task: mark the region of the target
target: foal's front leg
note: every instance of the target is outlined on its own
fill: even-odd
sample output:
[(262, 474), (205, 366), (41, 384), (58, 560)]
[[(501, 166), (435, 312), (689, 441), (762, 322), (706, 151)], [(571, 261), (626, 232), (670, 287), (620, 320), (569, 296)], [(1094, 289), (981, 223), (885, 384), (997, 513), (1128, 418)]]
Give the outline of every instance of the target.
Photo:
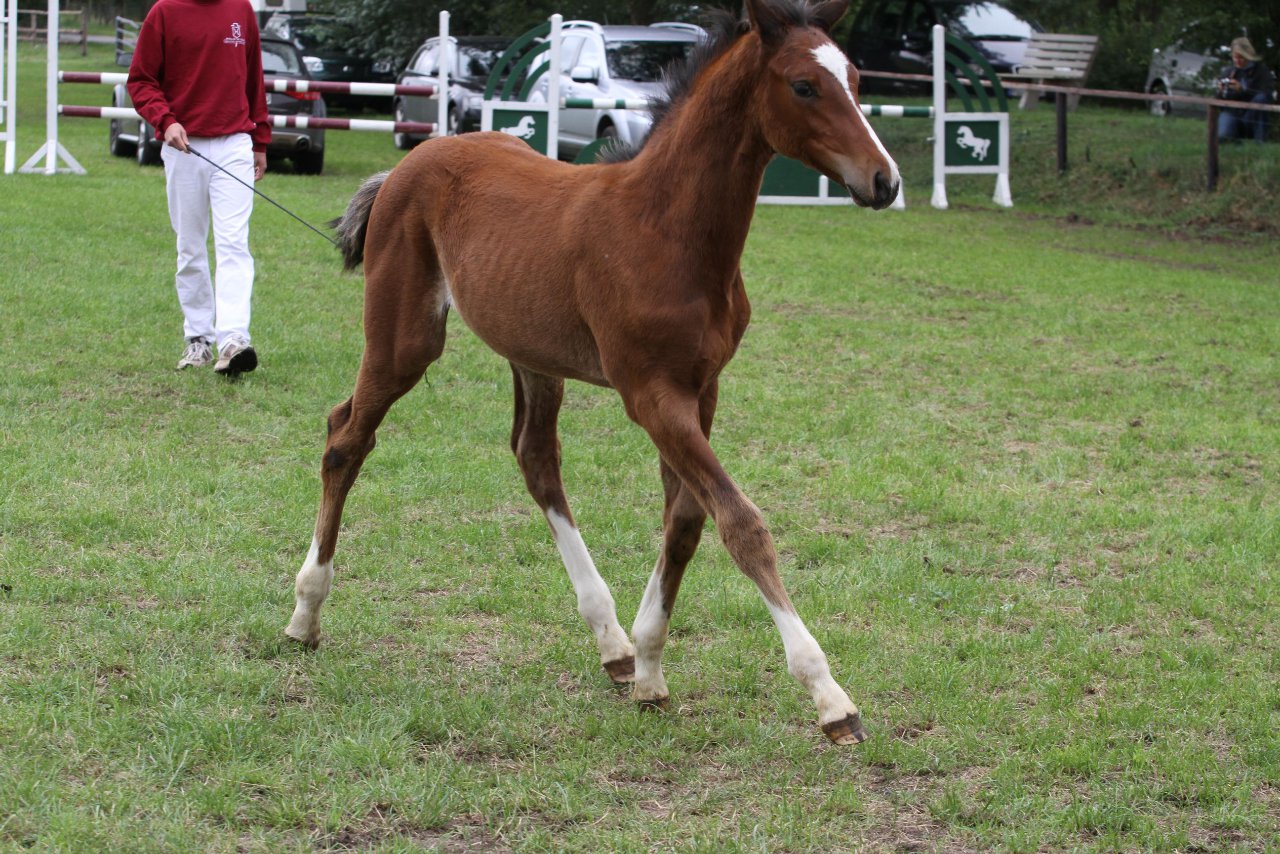
[(635, 671), (635, 649), (617, 620), (615, 603), (608, 587), (599, 574), (574, 521), (561, 481), (557, 419), (563, 396), (563, 380), (531, 372), (512, 365), (515, 393), (515, 413), (511, 444), (531, 495), (544, 513), (577, 596), (579, 611), (596, 637), (603, 667), (615, 682), (631, 682)]
[(668, 385), (653, 383), (626, 398), (628, 412), (649, 434), (667, 464), (678, 474), (683, 484), (714, 519), (723, 542), (740, 570), (757, 585), (780, 633), (784, 646), (789, 671), (809, 692), (817, 707), (820, 727), (831, 740), (839, 744), (853, 744), (867, 739), (858, 709), (832, 677), (825, 655), (798, 615), (778, 575), (773, 541), (758, 508), (745, 496), (721, 466), (700, 426), (698, 399)]

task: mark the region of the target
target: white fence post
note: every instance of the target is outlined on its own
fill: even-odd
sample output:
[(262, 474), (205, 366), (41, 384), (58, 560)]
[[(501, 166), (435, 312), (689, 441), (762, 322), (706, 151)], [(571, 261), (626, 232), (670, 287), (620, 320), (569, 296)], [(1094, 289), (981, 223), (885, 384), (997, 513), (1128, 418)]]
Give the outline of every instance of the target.
[[(438, 109), (435, 136), (444, 136), (449, 133), (448, 122), (448, 102), (449, 98), (448, 81), (448, 69), (450, 53), (450, 36), (449, 32), (450, 12), (442, 10), (439, 14), (439, 50), (437, 88), (436, 96)], [(454, 54), (459, 55), (455, 49)]]
[[(18, 171), (25, 173), (42, 172), (48, 176), (57, 173), (57, 161), (60, 156), (68, 166), (65, 170), (77, 174), (85, 174), (85, 170), (57, 140), (58, 71), (58, 47), (60, 35), (60, 0), (48, 0), (48, 33), (46, 96), (46, 141), (41, 147)], [(43, 156), (46, 164), (40, 170), (36, 165)]]
[(560, 58), (563, 16), (557, 13), (551, 16), (550, 43), (550, 58), (547, 96), (548, 112), (548, 131), (547, 154), (552, 160), (558, 159), (558, 146), (561, 62)]
[(12, 174), (15, 168), (16, 130), (16, 70), (17, 0), (8, 0), (3, 17), (0, 17), (0, 138), (4, 143), (4, 174)]

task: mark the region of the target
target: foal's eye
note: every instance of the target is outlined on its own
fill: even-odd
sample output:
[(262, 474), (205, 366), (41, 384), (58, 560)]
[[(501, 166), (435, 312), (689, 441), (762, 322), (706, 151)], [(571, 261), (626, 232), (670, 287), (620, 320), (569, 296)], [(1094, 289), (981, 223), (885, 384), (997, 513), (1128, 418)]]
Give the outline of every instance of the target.
[(794, 93), (799, 97), (809, 99), (816, 97), (817, 92), (814, 86), (809, 81), (796, 81), (791, 84)]

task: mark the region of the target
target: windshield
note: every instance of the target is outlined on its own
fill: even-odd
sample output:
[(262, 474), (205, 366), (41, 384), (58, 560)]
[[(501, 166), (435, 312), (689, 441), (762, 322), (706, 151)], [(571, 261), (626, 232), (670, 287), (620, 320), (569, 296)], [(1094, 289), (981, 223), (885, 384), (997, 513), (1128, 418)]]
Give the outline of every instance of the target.
[(297, 51), (290, 45), (263, 41), (261, 45), (263, 73), (268, 75), (275, 74), (282, 74), (294, 76), (302, 76), (302, 69), (299, 63)]
[(671, 62), (685, 59), (694, 42), (646, 42), (628, 41), (607, 43), (606, 48), (607, 59), (610, 75), (615, 78), (644, 82), (656, 82), (661, 80), (661, 71)]
[(958, 5), (950, 8), (943, 7), (941, 11), (949, 30), (967, 35), (975, 39), (984, 40), (999, 40), (1028, 39), (1036, 29), (1029, 23), (1018, 17), (1008, 10), (994, 3), (974, 3)]

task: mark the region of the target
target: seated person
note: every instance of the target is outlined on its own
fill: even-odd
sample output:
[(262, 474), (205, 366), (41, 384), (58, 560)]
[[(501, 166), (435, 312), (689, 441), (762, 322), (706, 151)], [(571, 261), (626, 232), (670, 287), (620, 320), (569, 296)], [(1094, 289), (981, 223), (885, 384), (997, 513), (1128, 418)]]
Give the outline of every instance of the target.
[[(1231, 44), (1232, 67), (1226, 77), (1219, 81), (1218, 98), (1249, 103), (1271, 104), (1276, 83), (1274, 75), (1260, 59), (1248, 38), (1240, 37), (1233, 40)], [(1252, 139), (1260, 143), (1265, 140), (1268, 112), (1238, 108), (1227, 108), (1220, 111), (1217, 131), (1219, 140)]]

